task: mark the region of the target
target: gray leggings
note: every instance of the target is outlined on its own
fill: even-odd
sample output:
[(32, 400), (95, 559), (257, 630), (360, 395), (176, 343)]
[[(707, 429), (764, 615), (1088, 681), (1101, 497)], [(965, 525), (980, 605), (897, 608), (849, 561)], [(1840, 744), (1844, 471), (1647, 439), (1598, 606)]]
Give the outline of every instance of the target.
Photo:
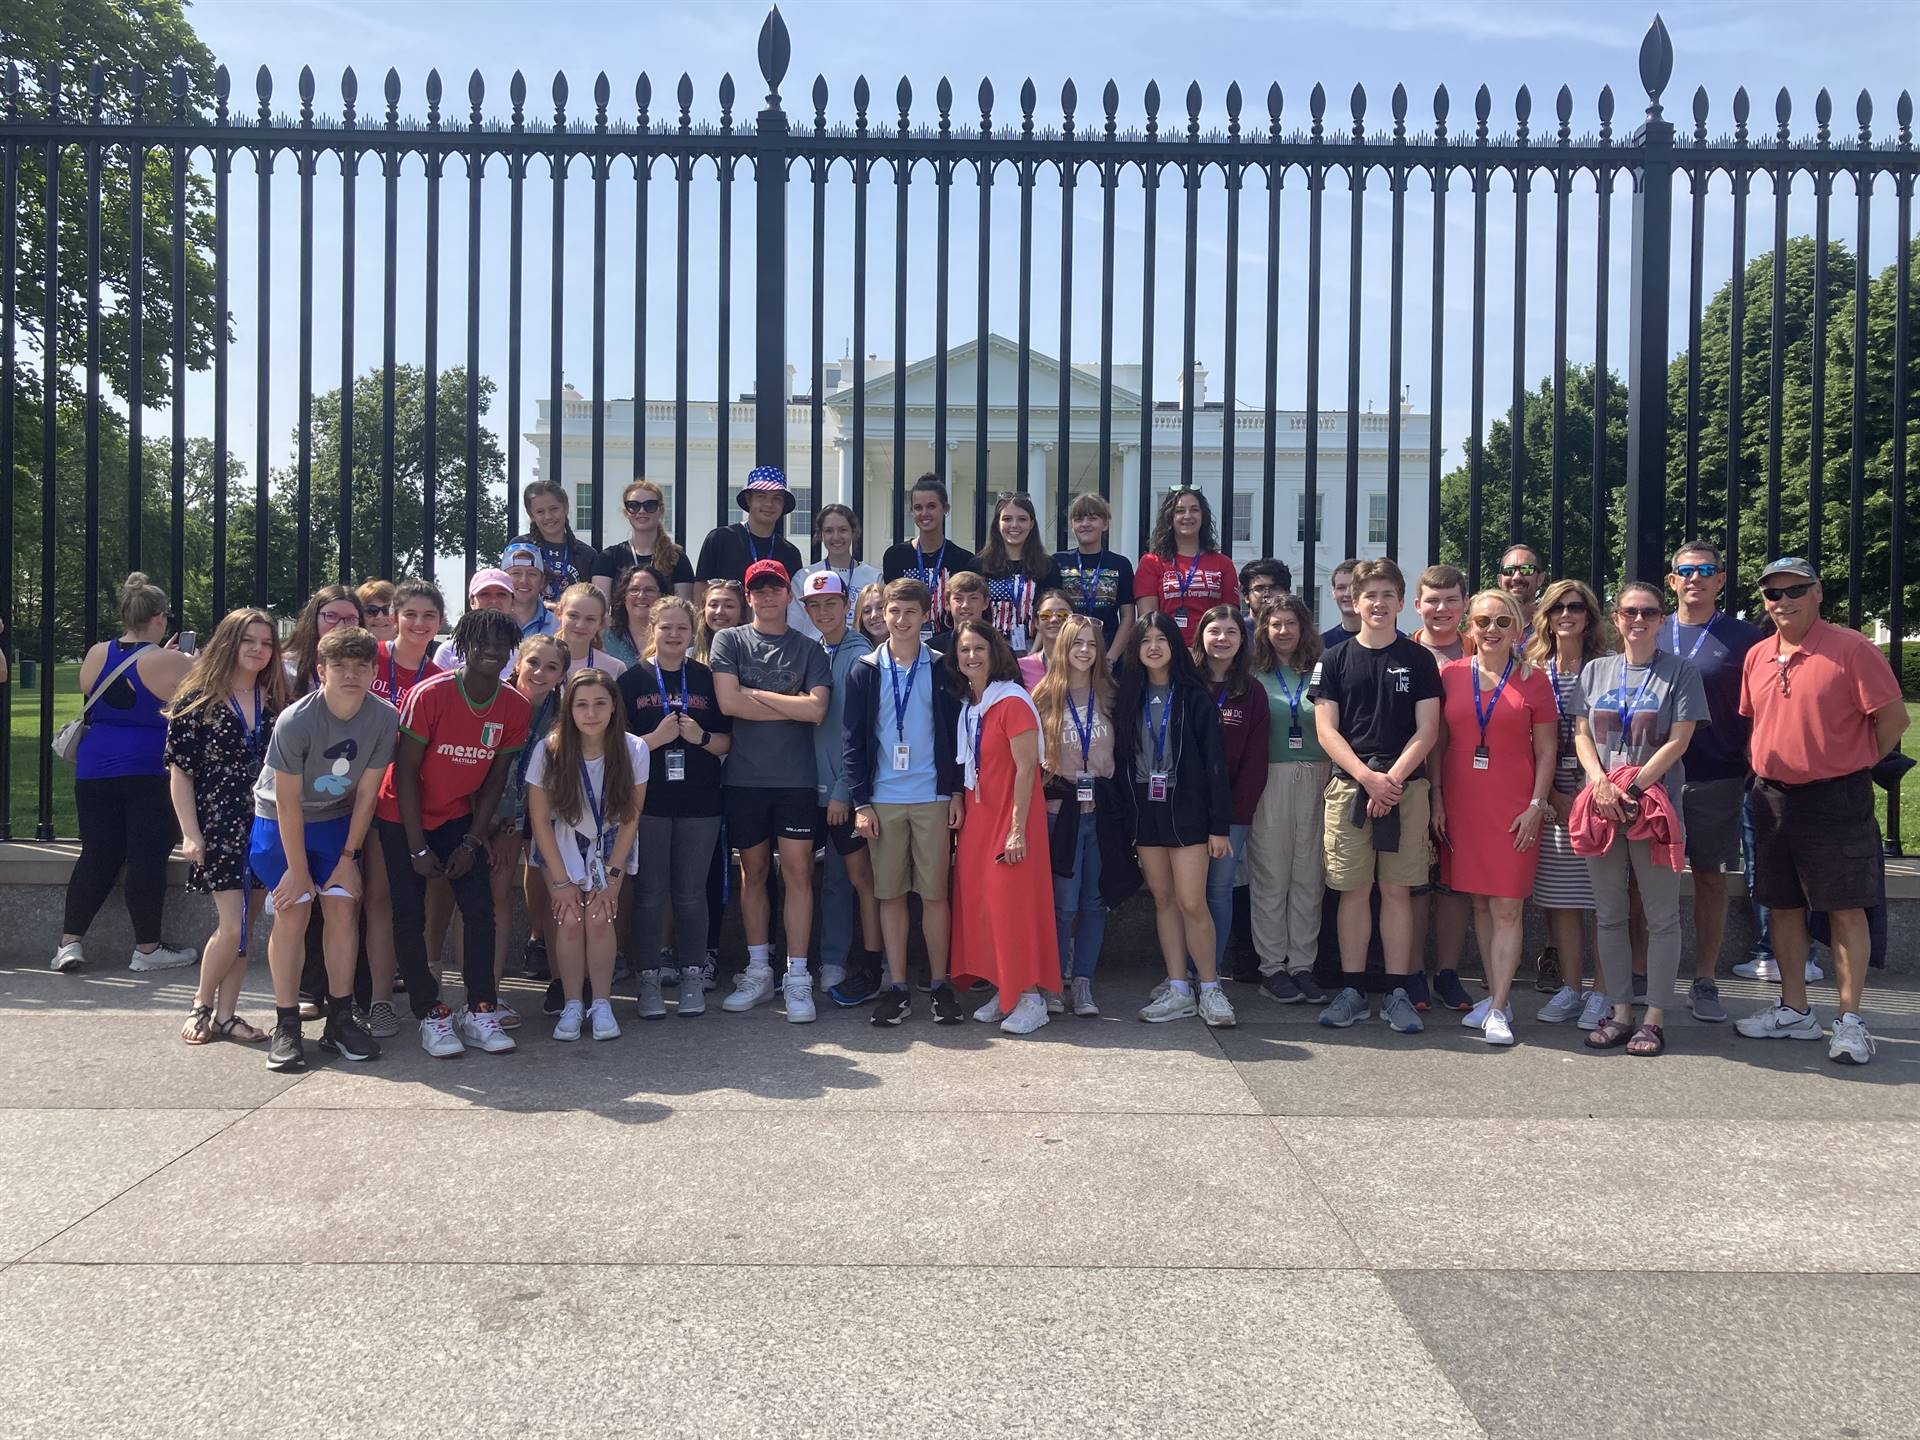
[(708, 872), (721, 827), (720, 817), (674, 818), (643, 815), (639, 825), (639, 858), (632, 923), (632, 962), (637, 970), (656, 968), (669, 896), (673, 907), (675, 955), (680, 966), (705, 962), (708, 939)]
[(1630, 862), (1648, 925), (1647, 1003), (1657, 1006), (1671, 1005), (1681, 956), (1679, 904), (1679, 874), (1653, 861), (1648, 840), (1631, 840), (1619, 834), (1605, 855), (1586, 857), (1596, 901), (1596, 947), (1609, 1001), (1618, 1006), (1632, 1002), (1632, 958), (1629, 932), (1628, 866)]

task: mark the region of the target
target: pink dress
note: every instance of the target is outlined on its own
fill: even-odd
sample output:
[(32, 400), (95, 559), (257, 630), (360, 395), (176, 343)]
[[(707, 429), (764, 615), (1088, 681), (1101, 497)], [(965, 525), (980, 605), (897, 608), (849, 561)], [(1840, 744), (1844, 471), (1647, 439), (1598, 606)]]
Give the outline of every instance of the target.
[(1496, 702), (1491, 685), (1483, 683), (1479, 705), (1493, 710), (1486, 729), (1488, 769), (1475, 769), (1473, 758), (1481, 737), (1472, 686), (1477, 662), (1470, 657), (1448, 663), (1441, 670), (1446, 745), (1441, 776), (1449, 844), (1440, 847), (1442, 882), (1460, 893), (1523, 899), (1532, 893), (1538, 860), (1538, 845), (1515, 851), (1509, 826), (1531, 801), (1534, 781), (1533, 726), (1559, 723), (1551, 685), (1545, 671), (1537, 669), (1522, 680), (1517, 662)]

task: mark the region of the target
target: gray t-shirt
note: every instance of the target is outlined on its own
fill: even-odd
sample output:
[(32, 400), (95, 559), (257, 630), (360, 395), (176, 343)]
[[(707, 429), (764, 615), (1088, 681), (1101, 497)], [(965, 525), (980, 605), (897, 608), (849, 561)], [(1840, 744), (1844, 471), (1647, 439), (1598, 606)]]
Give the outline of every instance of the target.
[[(714, 675), (732, 674), (743, 688), (794, 696), (805, 695), (815, 688), (831, 688), (831, 671), (826, 654), (817, 641), (792, 630), (768, 636), (749, 624), (721, 631), (713, 639), (709, 663)], [(814, 740), (816, 727), (799, 721), (735, 718), (731, 748), (726, 763), (724, 785), (743, 788), (814, 789), (816, 784)]]
[(296, 773), (302, 777), (302, 814), (306, 822), (318, 822), (351, 815), (357, 783), (368, 770), (383, 771), (392, 759), (399, 716), (394, 706), (369, 693), (353, 717), (341, 721), (328, 709), (323, 692), (315, 691), (294, 702), (278, 717), (254, 791), (257, 817), (276, 820), (275, 772)]
[[(1668, 740), (1676, 722), (1693, 721), (1705, 726), (1711, 720), (1705, 689), (1699, 671), (1689, 660), (1658, 650), (1651, 666), (1629, 666), (1623, 654), (1609, 654), (1589, 662), (1581, 671), (1578, 702), (1587, 719), (1602, 765), (1609, 771), (1620, 765), (1642, 765)], [(1683, 761), (1676, 761), (1660, 780), (1670, 795), (1677, 796), (1685, 781)], [(1623, 710), (1629, 717), (1623, 725)]]

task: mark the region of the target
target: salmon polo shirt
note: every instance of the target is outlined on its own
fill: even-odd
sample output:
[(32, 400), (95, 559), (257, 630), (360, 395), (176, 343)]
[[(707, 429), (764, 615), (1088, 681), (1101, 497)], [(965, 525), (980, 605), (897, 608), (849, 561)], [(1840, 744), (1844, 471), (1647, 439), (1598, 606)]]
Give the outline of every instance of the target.
[(1871, 713), (1902, 700), (1900, 689), (1887, 658), (1861, 633), (1816, 618), (1797, 650), (1786, 656), (1784, 695), (1776, 637), (1769, 637), (1750, 648), (1744, 661), (1739, 711), (1754, 721), (1749, 743), (1752, 768), (1761, 777), (1784, 785), (1803, 785), (1868, 770), (1881, 758)]

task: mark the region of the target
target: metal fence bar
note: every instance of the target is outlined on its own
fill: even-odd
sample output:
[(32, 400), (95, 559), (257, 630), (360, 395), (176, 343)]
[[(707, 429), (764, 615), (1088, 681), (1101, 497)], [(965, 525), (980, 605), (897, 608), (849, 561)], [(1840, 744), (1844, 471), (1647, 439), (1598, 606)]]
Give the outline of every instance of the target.
[[(1519, 166), (1513, 173), (1514, 207), (1513, 332), (1510, 418), (1509, 507), (1505, 544), (1534, 543), (1537, 538), (1525, 534), (1523, 501), (1527, 479), (1526, 427), (1524, 421), (1529, 382), (1526, 369), (1527, 259), (1531, 169)], [(1528, 123), (1531, 103), (1528, 88), (1522, 85), (1516, 100), (1519, 144), (1528, 144)]]
[(1446, 216), (1451, 163), (1445, 152), (1450, 99), (1444, 86), (1439, 86), (1434, 97), (1434, 145), (1439, 152), (1430, 168), (1433, 207), (1429, 376), (1428, 513), (1427, 554), (1437, 557), (1440, 553), (1442, 496), (1441, 444), (1433, 429), (1439, 424), (1442, 413), (1445, 368)]
[[(398, 180), (403, 157), (391, 151), (380, 155), (383, 181), (382, 402), (380, 500), (381, 576), (392, 577), (396, 570), (394, 538), (396, 473), (396, 408)], [(396, 71), (389, 69), (387, 77), (387, 129), (396, 128), (400, 82)]]
[[(1182, 366), (1180, 390), (1180, 485), (1185, 488), (1194, 486), (1194, 429), (1196, 394), (1197, 275), (1199, 194), (1204, 170), (1198, 161), (1190, 161), (1181, 166), (1186, 193), (1182, 302)], [(1201, 93), (1196, 83), (1188, 86), (1188, 142), (1197, 143)]]
[[(356, 192), (358, 153), (345, 147), (339, 152), (342, 180), (340, 393), (338, 430), (337, 577), (342, 584), (353, 584), (352, 537), (354, 453), (354, 351)], [(351, 124), (351, 99), (348, 95), (348, 117)]]
[[(1303, 473), (1298, 536), (1301, 546), (1302, 563), (1295, 587), (1314, 604), (1318, 599), (1315, 563), (1320, 525), (1319, 505), (1318, 454), (1320, 365), (1320, 276), (1322, 272), (1322, 235), (1325, 170), (1319, 163), (1308, 166), (1309, 215), (1308, 224), (1305, 410)], [(1316, 84), (1310, 99), (1314, 141), (1319, 141), (1325, 104), (1324, 90)]]
[[(1608, 363), (1608, 340), (1611, 264), (1611, 221), (1615, 166), (1604, 162), (1595, 171), (1597, 200), (1595, 310), (1595, 355), (1593, 373), (1593, 432), (1591, 444), (1588, 584), (1603, 600), (1609, 593), (1604, 572), (1607, 553), (1607, 504), (1610, 486), (1607, 471), (1608, 433), (1611, 405), (1611, 374)], [(1600, 96), (1601, 135), (1603, 143), (1610, 143), (1613, 99), (1610, 87), (1603, 87)]]
[[(1895, 312), (1892, 378), (1894, 424), (1891, 454), (1889, 556), (1889, 657), (1896, 676), (1904, 679), (1906, 536), (1909, 388), (1911, 254), (1913, 237), (1912, 210), (1915, 176), (1905, 172), (1896, 177), (1897, 217), (1895, 231)], [(1902, 853), (1900, 786), (1889, 791), (1887, 805), (1888, 848), (1896, 855)], [(1913, 107), (1909, 92), (1902, 92), (1897, 107), (1900, 151), (1911, 154)]]
[[(1701, 332), (1704, 303), (1704, 251), (1705, 207), (1711, 172), (1695, 163), (1687, 167), (1691, 200), (1690, 226), (1688, 338), (1685, 401), (1683, 524), (1682, 534), (1689, 540), (1700, 535), (1699, 457), (1700, 439)], [(1694, 103), (1695, 122), (1694, 143), (1696, 150), (1704, 144), (1707, 104), (1704, 88), (1697, 91)]]
[[(905, 153), (894, 165), (895, 194), (894, 341), (892, 456), (893, 495), (890, 516), (890, 539), (899, 539), (906, 530), (905, 507), (908, 480), (906, 429), (908, 402), (906, 391), (906, 357), (907, 353), (909, 194), (914, 156)], [(904, 139), (909, 131), (910, 86), (903, 77), (898, 90), (899, 133)]]
[[(952, 160), (944, 157), (935, 161), (936, 209), (934, 391), (934, 437), (930, 469), (936, 474), (945, 474), (949, 463), (949, 275), (951, 187), (954, 166)], [(952, 86), (944, 76), (936, 89), (940, 135), (944, 138), (951, 134)]]
[[(50, 138), (44, 150), (44, 231), (42, 247), (41, 418), (42, 457), (41, 494), (39, 648), (42, 658), (54, 655), (57, 534), (58, 414), (57, 393), (61, 362), (59, 352), (59, 243), (61, 143)], [(54, 673), (50, 664), (41, 680), (37, 754), (39, 766), (36, 840), (53, 840), (53, 781), (51, 742), (54, 731)], [(57, 78), (42, 79), (52, 106), (57, 106)]]
[[(676, 204), (676, 276), (675, 299), (674, 488), (678, 522), (684, 535), (692, 519), (689, 466), (689, 392), (690, 192), (693, 158), (684, 153), (675, 158)], [(691, 127), (688, 113), (692, 95), (691, 78), (683, 72), (678, 83), (679, 125), (682, 135)], [(715, 519), (724, 521), (724, 507)]]
[[(1236, 498), (1238, 301), (1240, 206), (1244, 167), (1236, 161), (1225, 167), (1225, 268), (1223, 306), (1222, 429), (1220, 525), (1223, 549), (1232, 556), (1236, 529)], [(1230, 86), (1226, 97), (1230, 134), (1238, 138), (1242, 102), (1240, 88), (1236, 82)]]
[[(991, 269), (991, 200), (995, 161), (985, 154), (976, 163), (978, 211), (976, 309), (974, 479), (973, 500), (974, 520), (972, 548), (978, 550), (986, 534), (989, 497), (989, 393), (990, 325), (989, 292)], [(984, 78), (979, 89), (980, 135), (983, 142), (991, 137), (992, 86)]]
[[(1113, 496), (1112, 462), (1113, 458), (1112, 393), (1114, 293), (1116, 203), (1120, 165), (1108, 153), (1099, 158), (1102, 198), (1100, 321), (1100, 361), (1103, 378), (1099, 403), (1099, 495), (1111, 504)], [(1110, 79), (1103, 90), (1104, 136), (1110, 149), (1116, 129), (1115, 113), (1118, 105), (1118, 87)]]
[[(1553, 171), (1555, 191), (1555, 278), (1553, 340), (1549, 549), (1548, 564), (1551, 575), (1564, 575), (1566, 543), (1566, 453), (1570, 208), (1572, 172), (1564, 163), (1557, 163)], [(1573, 102), (1569, 89), (1563, 84), (1556, 99), (1559, 146), (1564, 149), (1569, 142)]]
[[(1477, 156), (1470, 172), (1474, 206), (1472, 270), (1472, 327), (1470, 345), (1470, 427), (1467, 450), (1469, 478), (1469, 516), (1465, 547), (1467, 587), (1470, 593), (1480, 588), (1483, 573), (1485, 408), (1486, 288), (1487, 207), (1491, 172), (1483, 156)], [(1485, 85), (1476, 93), (1476, 147), (1485, 149), (1491, 100)]]
[[(99, 521), (102, 331), (100, 296), (102, 261), (102, 145), (95, 141), (86, 147), (87, 224), (86, 319), (86, 390), (84, 420), (86, 519), (88, 537), (99, 537)], [(99, 543), (90, 543), (85, 546), (83, 604), (83, 640), (88, 649), (98, 640), (100, 573)], [(92, 106), (97, 115), (104, 75), (97, 62), (89, 81), (93, 92)]]
[[(128, 213), (142, 222), (130, 224), (127, 280), (128, 366), (127, 544), (126, 563), (129, 572), (143, 568), (144, 497), (145, 297), (145, 175), (147, 151), (145, 135), (136, 135), (128, 139), (129, 182)], [(141, 118), (146, 82), (145, 70), (137, 64), (129, 80), (134, 121)], [(311, 207), (304, 214), (303, 234), (310, 255)], [(87, 596), (88, 610), (98, 609), (97, 595)], [(311, 74), (304, 77), (310, 101)], [(303, 511), (299, 533), (306, 534)]]
[(716, 270), (716, 363), (715, 464), (714, 487), (716, 524), (727, 514), (730, 471), (731, 427), (731, 374), (733, 178), (732, 162), (724, 156), (717, 162), (718, 196)]
[[(1732, 244), (1728, 346), (1729, 372), (1727, 379), (1727, 462), (1724, 503), (1725, 513), (1722, 552), (1728, 578), (1726, 590), (1740, 596), (1739, 565), (1744, 474), (1745, 426), (1743, 386), (1746, 303), (1746, 250), (1751, 172), (1742, 167), (1732, 169)], [(1746, 148), (1750, 100), (1743, 87), (1734, 96), (1735, 145)]]
[(1653, 51), (1651, 70), (1646, 46), (1641, 59), (1643, 83), (1651, 96), (1645, 119), (1635, 136), (1642, 178), (1633, 196), (1632, 249), (1632, 306), (1627, 377), (1629, 401), (1622, 551), (1624, 576), (1658, 582), (1666, 572), (1665, 511), (1668, 431), (1669, 313), (1674, 171), (1674, 127), (1664, 119), (1659, 97), (1671, 75), (1672, 53), (1663, 23), (1657, 18), (1647, 40)]
[[(423, 510), (421, 531), (423, 564), (421, 578), (433, 581), (436, 550), (436, 489), (439, 472), (439, 369), (438, 358), (440, 289), (440, 190), (446, 157), (436, 154), (425, 157), (425, 205), (422, 433)], [(437, 71), (429, 73), (430, 124), (437, 126), (440, 83)], [(469, 395), (469, 406), (477, 409), (477, 397)], [(516, 497), (509, 496), (509, 507)]]
[[(213, 427), (212, 608), (214, 617), (224, 616), (228, 608), (228, 524), (229, 488), (228, 419), (230, 358), (226, 335), (222, 330), (213, 336)], [(214, 147), (211, 156), (214, 174), (213, 305), (216, 316), (229, 315), (229, 220), (231, 148), (223, 143)], [(216, 73), (217, 124), (226, 127), (231, 78), (223, 64)], [(89, 535), (98, 534), (98, 487), (89, 499), (87, 523)], [(88, 569), (97, 575), (98, 544), (88, 544)], [(96, 379), (97, 355), (89, 360), (90, 379)], [(87, 595), (96, 593), (97, 579), (89, 583)]]
[[(275, 149), (264, 144), (254, 151), (256, 200), (255, 429), (253, 585), (251, 604), (263, 608), (270, 603), (270, 425), (272, 308), (271, 304), (272, 244), (272, 169)], [(260, 67), (256, 82), (260, 120), (270, 118), (271, 81), (265, 66)]]
[[(169, 575), (176, 602), (184, 608), (186, 580), (185, 537), (186, 499), (186, 394), (188, 301), (186, 275), (187, 245), (187, 173), (190, 158), (185, 144), (176, 144), (168, 155), (172, 181), (170, 281), (171, 328), (170, 341), (171, 388), (170, 417), (170, 471), (171, 489)], [(174, 95), (177, 118), (183, 118), (187, 83), (183, 66), (174, 71)]]
[[(1031, 492), (1030, 459), (1032, 206), (1035, 177), (1033, 162), (1024, 156), (1015, 165), (1019, 202), (1017, 286), (1017, 324), (1015, 490), (1024, 493)], [(1020, 96), (1023, 135), (1030, 138), (1033, 132), (1033, 112), (1036, 101), (1033, 83), (1025, 81)]]
[(1771, 558), (1781, 553), (1781, 504), (1785, 391), (1784, 369), (1786, 349), (1785, 332), (1788, 207), (1792, 169), (1788, 155), (1790, 102), (1784, 87), (1776, 100), (1778, 162), (1772, 171), (1774, 194), (1774, 241), (1772, 253), (1769, 365), (1769, 419), (1767, 469), (1766, 555)]
[[(550, 313), (548, 347), (549, 437), (546, 471), (541, 479), (564, 484), (565, 410), (564, 396), (565, 236), (565, 187), (570, 154), (564, 150), (557, 150), (550, 156), (551, 204)], [(567, 88), (564, 76), (556, 76), (552, 93), (555, 107), (553, 126), (556, 134), (564, 134)]]
[[(1365, 187), (1369, 167), (1357, 163), (1349, 168), (1350, 215), (1349, 230), (1347, 368), (1345, 443), (1345, 483), (1343, 555), (1357, 555), (1359, 548), (1359, 490), (1361, 321)], [(1351, 103), (1355, 138), (1364, 139), (1365, 96), (1362, 87), (1355, 85)]]
[[(811, 162), (812, 184), (811, 304), (809, 387), (810, 498), (809, 513), (817, 517), (826, 501), (824, 487), (825, 292), (826, 224), (826, 189), (830, 160), (818, 157)], [(825, 81), (816, 80), (815, 96), (820, 115), (816, 127), (824, 130)]]
[[(19, 147), (9, 142), (0, 154), (0, 554), (14, 555), (16, 482), (16, 391), (19, 374), (16, 357)], [(12, 703), (0, 707), (0, 839), (12, 839)], [(0, 617), (11, 634), (15, 629), (14, 567), (10, 559), (0, 574)], [(9, 120), (15, 118), (17, 83), (9, 72), (4, 106)]]
[[(309, 145), (297, 152), (300, 184), (300, 218), (298, 374), (298, 404), (296, 518), (297, 549), (295, 583), (296, 595), (311, 592), (311, 495), (313, 392), (314, 175), (318, 152)], [(311, 129), (314, 82), (310, 68), (303, 68), (300, 80), (303, 128)]]
[[(1389, 354), (1387, 455), (1386, 459), (1387, 553), (1398, 554), (1400, 546), (1403, 417), (1400, 397), (1403, 383), (1402, 352), (1404, 320), (1405, 206), (1408, 173), (1397, 152), (1389, 169), (1390, 211), (1390, 261), (1388, 337)], [(1393, 142), (1397, 148), (1405, 145), (1405, 120), (1409, 101), (1404, 86), (1396, 85), (1391, 104), (1394, 119)]]
[[(1155, 510), (1152, 486), (1154, 427), (1153, 375), (1155, 319), (1154, 307), (1159, 171), (1159, 161), (1152, 160), (1142, 164), (1143, 204), (1143, 230), (1140, 451), (1136, 466), (1136, 499), (1137, 527), (1134, 550), (1143, 550), (1151, 533)], [(1145, 97), (1148, 137), (1157, 136), (1160, 95), (1157, 83), (1149, 82)]]
[[(1070, 547), (1068, 520), (1070, 501), (1072, 415), (1071, 411), (1073, 267), (1073, 217), (1077, 164), (1064, 163), (1058, 168), (1061, 189), (1060, 300), (1057, 413), (1057, 453), (1054, 473), (1055, 549), (1063, 551)], [(1065, 130), (1071, 134), (1076, 95), (1071, 80), (1064, 87), (1061, 98)]]
[[(1814, 177), (1815, 213), (1811, 363), (1811, 401), (1809, 418), (1808, 522), (1806, 556), (1817, 571), (1822, 561), (1826, 446), (1825, 425), (1830, 267), (1829, 261), (1831, 176), (1819, 174)], [(1815, 101), (1820, 145), (1824, 148), (1829, 144), (1830, 98), (1823, 88)]]
[[(467, 484), (463, 533), (464, 578), (469, 581), (479, 567), (478, 542), (480, 479), (480, 389), (481, 271), (483, 252), (482, 224), (484, 152), (476, 148), (466, 155), (468, 194), (465, 413), (465, 471)], [(433, 543), (436, 494), (432, 476), (423, 485), (423, 553), (431, 570), (431, 558), (437, 553)], [(476, 70), (469, 79), (470, 116), (469, 130), (479, 132), (484, 83)], [(636, 429), (640, 421), (636, 404)]]
[[(1868, 320), (1870, 292), (1870, 225), (1873, 176), (1865, 165), (1856, 174), (1856, 220), (1854, 310), (1852, 337), (1851, 424), (1849, 451), (1849, 555), (1855, 558), (1848, 571), (1848, 626), (1858, 629), (1863, 622), (1863, 579), (1865, 487)], [(1863, 91), (1858, 105), (1859, 147), (1864, 151), (1870, 149), (1871, 102)]]
[[(853, 510), (862, 531), (865, 527), (866, 437), (866, 386), (867, 224), (869, 161), (860, 157), (853, 162), (854, 205), (853, 216), (853, 382), (852, 413), (853, 418), (851, 494), (841, 497)], [(856, 80), (855, 99), (860, 133), (865, 134), (870, 91), (864, 75)]]

